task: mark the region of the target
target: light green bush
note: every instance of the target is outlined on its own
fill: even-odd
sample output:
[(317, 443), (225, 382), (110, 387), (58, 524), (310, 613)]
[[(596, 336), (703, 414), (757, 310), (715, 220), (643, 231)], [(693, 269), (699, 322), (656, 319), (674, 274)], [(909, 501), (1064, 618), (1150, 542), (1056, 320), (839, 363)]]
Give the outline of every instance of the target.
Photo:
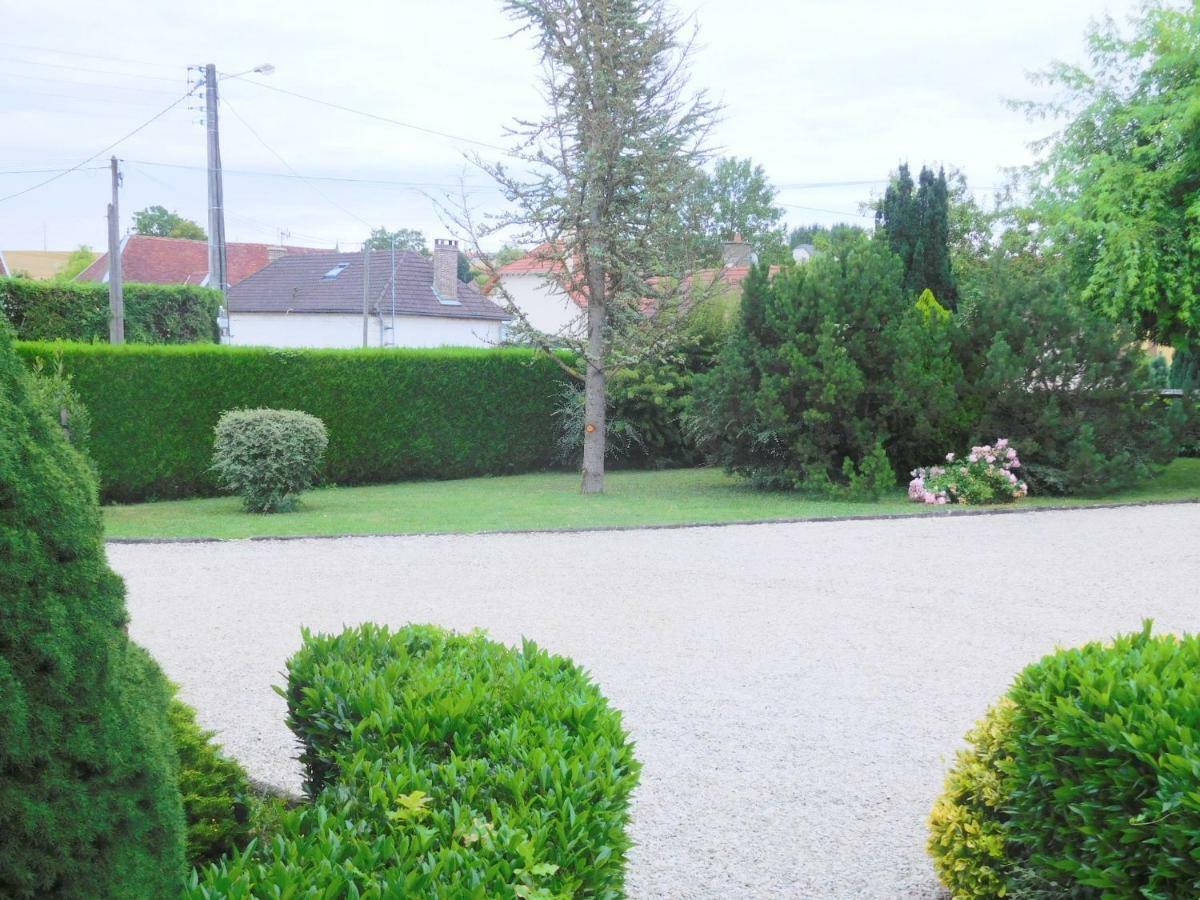
[(410, 626), (395, 632), (366, 624), (336, 636), (305, 635), (304, 647), (288, 662), (288, 720), (300, 743), (311, 805), (285, 813), (274, 840), (203, 870), (189, 885), (186, 897), (442, 897), (468, 900), (623, 896), (629, 796), (640, 770), (619, 717), (580, 668), (527, 642), (518, 650), (487, 640), (482, 634), (456, 635), (430, 626)]
[(247, 510), (254, 512), (283, 512), (294, 508), (298, 495), (312, 486), (319, 473), (328, 442), (325, 425), (316, 417), (295, 410), (247, 409), (227, 411), (219, 418), (215, 431), (213, 467), (224, 489), (241, 496)]
[(1000, 705), (967, 737), (972, 747), (961, 755), (931, 816), (930, 850), (940, 876), (956, 897), (1184, 898), (1200, 896), (1200, 854), (1196, 853), (1200, 813), (1200, 635), (1152, 637), (1149, 622), (1142, 632), (1050, 655), (1022, 671)]

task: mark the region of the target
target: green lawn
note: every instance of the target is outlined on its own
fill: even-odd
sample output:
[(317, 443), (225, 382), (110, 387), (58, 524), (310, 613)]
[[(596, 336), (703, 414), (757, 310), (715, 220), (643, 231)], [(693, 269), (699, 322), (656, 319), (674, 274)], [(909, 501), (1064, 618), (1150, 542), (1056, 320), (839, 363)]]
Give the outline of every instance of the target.
[[(679, 524), (896, 514), (944, 514), (948, 507), (928, 507), (908, 502), (902, 494), (873, 503), (820, 500), (790, 494), (759, 492), (714, 468), (649, 472), (616, 472), (608, 474), (604, 496), (580, 496), (577, 474), (555, 473), (436, 482), (410, 482), (377, 486), (324, 488), (307, 493), (298, 511), (276, 515), (244, 514), (236, 498), (202, 499), (104, 507), (108, 538), (244, 537), (521, 530)], [(1163, 475), (1132, 490), (1097, 498), (1056, 499), (1031, 497), (1019, 504), (1023, 508), (1169, 500), (1200, 500), (1200, 459), (1177, 460)]]

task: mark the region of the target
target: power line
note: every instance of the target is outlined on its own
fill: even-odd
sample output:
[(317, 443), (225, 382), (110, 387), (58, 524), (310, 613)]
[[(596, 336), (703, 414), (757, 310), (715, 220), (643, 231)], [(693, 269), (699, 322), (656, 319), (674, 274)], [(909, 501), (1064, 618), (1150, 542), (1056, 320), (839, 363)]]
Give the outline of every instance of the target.
[(88, 81), (77, 79), (61, 79), (7, 72), (0, 72), (0, 77), (79, 86), (99, 88), (122, 91), (130, 91), (142, 93), (151, 93), (163, 95), (174, 95), (175, 91), (163, 89), (109, 84), (93, 81)]
[(862, 213), (856, 213), (790, 204), (780, 204), (785, 207), (792, 209), (829, 214), (833, 215), (873, 219), (873, 215)]
[(330, 197), (316, 185), (292, 167), (285, 158), (261, 137), (258, 133), (225, 98), (223, 102), (225, 106), (254, 137), (257, 141), (281, 162), (295, 177), (299, 178), (319, 196), (335, 207), (361, 223), (369, 229), (373, 227), (370, 223), (360, 217)]
[(20, 50), (101, 60), (168, 69), (178, 69), (177, 63), (153, 62), (117, 57), (52, 48), (40, 47), (0, 41), (0, 46), (9, 47)]
[(326, 107), (358, 115), (378, 121), (463, 143), (471, 144), (495, 150), (509, 156), (520, 157), (509, 149), (498, 145), (422, 126), (305, 95), (293, 91), (250, 79), (242, 78), (240, 80), (264, 89), (287, 95)]
[(130, 72), (120, 72), (104, 69), (100, 69), (57, 63), (51, 63), (7, 57), (0, 57), (0, 61), (12, 63), (84, 72), (139, 79), (162, 81), (178, 84), (181, 79)]
[[(223, 172), (228, 175), (293, 179), (359, 184), (392, 186), (412, 189), (429, 188), (458, 189), (461, 185), (442, 182), (428, 182), (359, 178), (340, 176), (305, 175), (274, 172), (230, 169), (223, 166)], [(206, 171), (205, 167), (143, 160), (128, 160), (142, 165), (191, 170), (202, 170)], [(468, 191), (502, 191), (498, 185), (467, 185)], [(230, 111), (237, 115), (231, 106)]]
[(71, 171), (82, 170), (87, 171), (105, 169), (110, 167), (106, 165), (88, 167), (85, 169), (82, 167), (76, 167), (69, 169), (57, 169), (51, 168), (14, 170), (0, 171), (0, 176), (56, 173), (66, 174)]
[(13, 199), (33, 191), (84, 167), (98, 157), (108, 152), (153, 123), (191, 96), (191, 91), (189, 90), (153, 116), (120, 138), (70, 168), (63, 170), (40, 182), (22, 190), (0, 197), (0, 203)]

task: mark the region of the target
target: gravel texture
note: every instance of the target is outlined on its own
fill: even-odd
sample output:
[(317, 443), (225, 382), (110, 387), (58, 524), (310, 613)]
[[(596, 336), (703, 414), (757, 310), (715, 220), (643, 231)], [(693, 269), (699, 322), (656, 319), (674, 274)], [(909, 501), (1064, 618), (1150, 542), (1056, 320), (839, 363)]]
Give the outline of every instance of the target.
[(154, 653), (208, 725), (257, 778), (295, 788), (300, 781), (282, 701), (271, 689), (300, 640), (300, 625), (324, 631), (367, 620), (384, 623), (433, 622), (456, 629), (484, 628), (507, 643), (525, 636), (587, 665), (632, 730), (645, 771), (635, 798), (629, 892), (634, 898), (941, 897), (924, 851), (925, 818), (960, 738), (1022, 666), (1054, 648), (1137, 628), (1146, 615), (1162, 630), (1199, 630), (1200, 614), (1192, 588), (1200, 571), (1200, 504), (1008, 516), (697, 528), (682, 530), (109, 546), (110, 561), (128, 579), (132, 635)]

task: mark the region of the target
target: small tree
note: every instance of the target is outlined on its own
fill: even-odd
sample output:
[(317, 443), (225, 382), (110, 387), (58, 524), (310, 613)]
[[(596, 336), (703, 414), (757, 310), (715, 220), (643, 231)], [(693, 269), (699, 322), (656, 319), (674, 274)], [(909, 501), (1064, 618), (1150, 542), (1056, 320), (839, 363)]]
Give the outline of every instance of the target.
[(700, 190), (700, 201), (704, 230), (718, 252), (720, 243), (740, 236), (754, 248), (760, 261), (777, 264), (790, 258), (782, 221), (785, 210), (776, 205), (777, 191), (771, 183), (761, 165), (757, 165), (749, 158), (726, 157), (718, 160), (712, 173), (703, 179)]
[(129, 642), (122, 581), (106, 564), (95, 480), (83, 456), (69, 446), (60, 425), (44, 412), (30, 390), (29, 377), (13, 350), (8, 327), (0, 326), (0, 787), (0, 895), (6, 897), (167, 897), (177, 895), (183, 871), (184, 824), (167, 721), (170, 689), (157, 666)]
[(891, 248), (901, 259), (904, 265), (904, 285), (906, 292), (915, 298), (924, 290), (929, 289), (944, 307), (953, 310), (957, 304), (957, 290), (951, 266), (949, 188), (944, 169), (935, 174), (923, 166), (915, 189), (907, 164), (903, 164), (888, 189), (876, 212), (876, 224), (886, 235)]
[(372, 228), (369, 236), (364, 243), (367, 249), (376, 250), (391, 250), (394, 242), (396, 251), (416, 252), (425, 255), (430, 255), (424, 233), (418, 229), (401, 228), (394, 231), (390, 231), (384, 227)]
[[(510, 229), (517, 241), (536, 247), (544, 270), (563, 295), (578, 298), (586, 307), (586, 339), (556, 336), (580, 352), (580, 368), (565, 366), (586, 385), (581, 489), (587, 494), (603, 491), (606, 423), (606, 378), (610, 369), (637, 355), (654, 355), (682, 297), (695, 287), (688, 278), (693, 260), (675, 256), (684, 189), (693, 182), (714, 108), (701, 95), (689, 95), (685, 76), (691, 46), (680, 41), (681, 24), (660, 0), (504, 0), (505, 9), (535, 40), (543, 65), (542, 88), (548, 111), (542, 120), (518, 123), (513, 133), (521, 140), (513, 155), (522, 161), (518, 169), (479, 162), (501, 185), (515, 209), (486, 230)], [(469, 233), (491, 276), (496, 270), (478, 245), (482, 230), (473, 225), (465, 204), (457, 222)], [(508, 306), (520, 328), (529, 324), (501, 283), (494, 295)]]
[(206, 240), (208, 235), (199, 224), (159, 205), (154, 205), (134, 213), (134, 231), (141, 235)]

